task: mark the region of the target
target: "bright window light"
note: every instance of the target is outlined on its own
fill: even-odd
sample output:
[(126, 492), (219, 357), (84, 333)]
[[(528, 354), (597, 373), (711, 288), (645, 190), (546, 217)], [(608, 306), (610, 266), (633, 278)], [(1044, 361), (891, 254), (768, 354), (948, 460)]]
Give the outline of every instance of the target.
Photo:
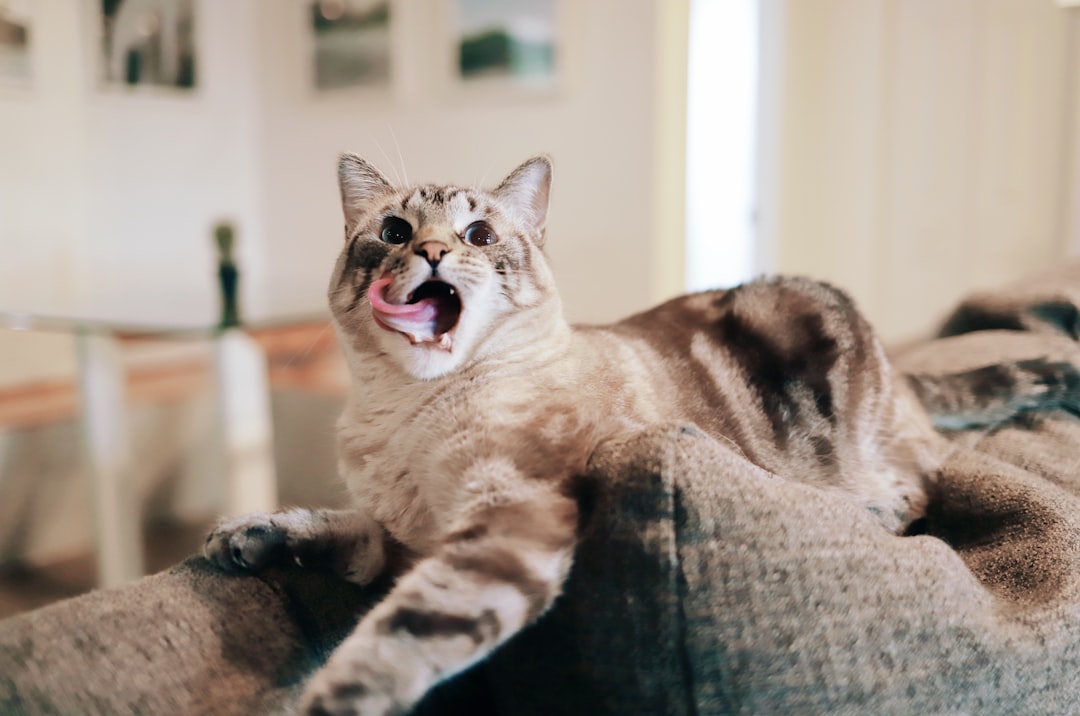
[(758, 66), (758, 0), (692, 0), (690, 11), (687, 126), (687, 217), (686, 275), (687, 289), (693, 291), (733, 285), (752, 278), (755, 267), (755, 173)]

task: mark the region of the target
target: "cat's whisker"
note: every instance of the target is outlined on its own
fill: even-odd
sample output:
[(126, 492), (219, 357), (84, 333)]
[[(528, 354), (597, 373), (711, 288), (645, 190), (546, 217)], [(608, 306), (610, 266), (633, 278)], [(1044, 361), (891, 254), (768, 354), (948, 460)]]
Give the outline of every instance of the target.
[(476, 187), (481, 188), (486, 185), (486, 179), (491, 170), (494, 165), (494, 160), (488, 162), (482, 174), (481, 173), (480, 181), (475, 184)]
[(745, 459), (749, 459), (741, 446), (731, 438), (722, 433), (718, 433), (716, 437), (729, 444), (734, 451), (741, 457)]
[(313, 349), (321, 340), (330, 328), (330, 324), (326, 323), (315, 337), (311, 339), (306, 348), (301, 351), (294, 352), (284, 367), (286, 369), (290, 368), (298, 360), (306, 359)]
[(391, 135), (399, 160), (401, 169), (405, 182), (405, 186), (410, 185), (406, 168), (400, 146), (393, 128), (389, 120), (386, 120), (385, 123)]
[(395, 184), (400, 187), (407, 186), (407, 183), (403, 183), (401, 176), (398, 175), (397, 170), (389, 156), (384, 149), (381, 144), (373, 134), (370, 138), (379, 151), (386, 163), (386, 166), (393, 172)]

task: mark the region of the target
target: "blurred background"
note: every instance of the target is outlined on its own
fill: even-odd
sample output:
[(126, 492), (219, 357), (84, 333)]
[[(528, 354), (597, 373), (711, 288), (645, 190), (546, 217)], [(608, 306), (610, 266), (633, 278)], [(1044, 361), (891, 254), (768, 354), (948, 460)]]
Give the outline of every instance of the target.
[[(0, 615), (92, 586), (94, 530), (78, 378), (77, 322), (55, 321), (39, 331), (29, 316), (93, 318), (98, 306), (168, 328), (178, 308), (209, 317), (219, 301), (213, 227), (223, 220), (235, 227), (241, 305), (277, 319), (250, 331), (268, 361), (276, 490), (282, 504), (329, 503), (342, 498), (334, 480), (333, 427), (346, 383), (321, 309), (326, 281), (342, 238), (335, 170), (338, 151), (357, 151), (397, 181), (493, 185), (527, 156), (546, 151), (555, 163), (548, 251), (572, 321), (607, 322), (684, 291), (733, 284), (765, 271), (809, 274), (848, 289), (889, 343), (925, 334), (960, 297), (1063, 262), (1080, 247), (1080, 12), (1054, 0), (111, 0), (0, 0), (0, 317), (0, 432)], [(152, 340), (117, 328), (125, 374), (133, 501), (148, 532), (149, 569), (192, 553), (221, 504), (206, 460), (217, 396), (210, 337)]]

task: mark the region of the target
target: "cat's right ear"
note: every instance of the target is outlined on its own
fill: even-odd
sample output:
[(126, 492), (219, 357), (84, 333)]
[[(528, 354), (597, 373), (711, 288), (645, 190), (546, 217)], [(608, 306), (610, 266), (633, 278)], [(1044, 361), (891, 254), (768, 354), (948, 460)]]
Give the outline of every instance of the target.
[(536, 240), (543, 245), (548, 209), (552, 170), (551, 161), (546, 155), (538, 155), (528, 160), (514, 170), (494, 191), (535, 233)]
[(338, 176), (343, 208), (347, 227), (352, 227), (361, 215), (370, 208), (371, 203), (383, 195), (393, 191), (393, 186), (375, 167), (355, 154), (346, 152), (339, 155)]

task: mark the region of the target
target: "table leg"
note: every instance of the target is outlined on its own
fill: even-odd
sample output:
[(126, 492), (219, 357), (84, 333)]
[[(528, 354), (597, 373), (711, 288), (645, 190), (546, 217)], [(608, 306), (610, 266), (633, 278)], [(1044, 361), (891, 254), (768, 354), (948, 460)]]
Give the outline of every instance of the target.
[(272, 511), (277, 508), (277, 486), (273, 447), (273, 435), (270, 404), (270, 388), (266, 355), (257, 342), (238, 328), (222, 331), (215, 344), (215, 367), (220, 420), (218, 441), (222, 455), (226, 480), (225, 509), (227, 514), (235, 515), (256, 511)]
[(91, 497), (95, 519), (98, 585), (104, 588), (116, 586), (137, 578), (143, 574), (142, 545), (139, 509), (131, 466), (131, 455), (125, 397), (125, 375), (118, 341), (112, 335), (94, 335), (80, 332), (76, 336), (82, 406), (82, 422), (85, 446), (90, 472)]

